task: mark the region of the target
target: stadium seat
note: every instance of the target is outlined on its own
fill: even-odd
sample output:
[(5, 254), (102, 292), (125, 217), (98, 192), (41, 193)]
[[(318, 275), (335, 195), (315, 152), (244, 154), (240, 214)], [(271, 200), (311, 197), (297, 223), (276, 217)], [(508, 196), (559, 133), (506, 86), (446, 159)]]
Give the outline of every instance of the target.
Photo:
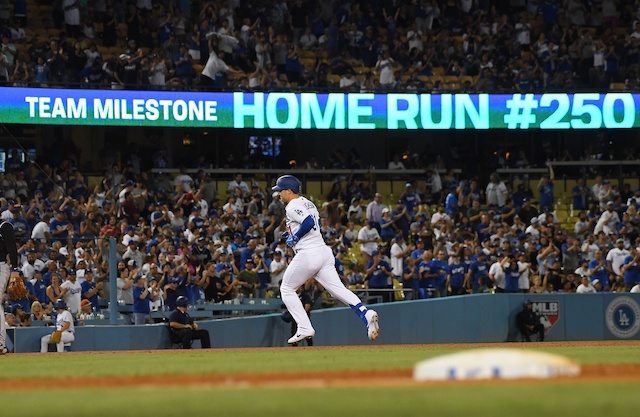
[(336, 74), (328, 74), (327, 77), (327, 81), (335, 85), (336, 86), (338, 86), (340, 83), (341, 76)]
[(569, 216), (569, 213), (565, 210), (561, 210), (561, 209), (555, 211), (555, 214), (558, 219), (559, 222), (562, 223), (566, 223), (567, 220)]
[(372, 70), (370, 68), (365, 66), (360, 66), (362, 67), (355, 67), (354, 70), (356, 74), (366, 74)]

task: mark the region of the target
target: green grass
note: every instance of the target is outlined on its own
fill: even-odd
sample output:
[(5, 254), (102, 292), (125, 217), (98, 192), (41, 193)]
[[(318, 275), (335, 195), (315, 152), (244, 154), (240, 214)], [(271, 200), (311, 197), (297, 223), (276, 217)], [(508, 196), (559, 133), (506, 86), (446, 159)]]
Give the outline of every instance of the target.
[[(21, 392), (15, 401), (10, 401), (3, 405), (1, 414), (13, 417), (46, 415), (51, 417), (88, 416), (94, 417), (155, 416), (159, 417), (240, 416), (278, 417), (293, 416), (316, 417), (352, 416), (375, 417), (427, 416), (522, 417), (559, 416), (585, 416), (628, 417), (637, 415), (640, 399), (637, 394), (638, 384), (617, 383), (613, 384), (585, 383), (574, 385), (563, 383), (555, 384), (517, 383), (513, 385), (476, 384), (435, 386), (420, 386), (408, 388), (327, 388), (323, 389), (257, 388), (189, 388), (89, 390), (69, 386), (64, 393), (58, 390)], [(51, 404), (60, 404), (60, 408), (53, 408)]]
[[(2, 416), (89, 416), (93, 417), (156, 416), (254, 416), (265, 417), (304, 416), (317, 417), (352, 416), (375, 417), (417, 416), (510, 416), (634, 416), (640, 408), (640, 381), (633, 380), (625, 382), (582, 380), (566, 381), (544, 382), (473, 382), (363, 388), (359, 387), (326, 386), (291, 388), (283, 385), (263, 387), (237, 385), (202, 387), (164, 387), (84, 388), (59, 381), (49, 389), (27, 389), (0, 391)], [(420, 360), (463, 349), (448, 347), (381, 346), (377, 347), (294, 349), (278, 348), (260, 349), (95, 353), (78, 354), (10, 355), (0, 358), (0, 380), (27, 378), (67, 377), (223, 373), (290, 372), (350, 369), (410, 369)], [(640, 364), (639, 346), (622, 342), (607, 346), (571, 347), (540, 345), (533, 349), (564, 355), (584, 364), (607, 363)], [(514, 348), (530, 348), (534, 345), (513, 344)], [(51, 404), (64, 404), (56, 408)]]
[[(346, 369), (352, 370), (369, 369), (410, 369), (419, 361), (439, 355), (460, 351), (462, 348), (440, 347), (418, 347), (404, 346), (330, 349), (282, 348), (209, 350), (138, 352), (92, 353), (73, 355), (58, 354), (34, 355), (12, 355), (2, 358), (0, 379), (51, 377), (97, 377), (127, 375), (155, 375), (209, 373), (290, 372), (303, 371), (316, 371)], [(535, 349), (567, 356), (581, 363), (640, 363), (639, 347), (622, 342), (613, 346), (598, 346), (568, 347), (548, 345)], [(530, 348), (525, 344), (513, 344), (513, 348)]]

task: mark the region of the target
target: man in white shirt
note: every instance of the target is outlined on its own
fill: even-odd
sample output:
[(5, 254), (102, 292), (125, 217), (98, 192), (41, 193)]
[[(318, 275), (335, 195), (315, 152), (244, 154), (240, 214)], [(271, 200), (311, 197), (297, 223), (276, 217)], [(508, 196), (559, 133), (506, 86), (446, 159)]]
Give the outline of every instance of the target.
[(534, 216), (531, 220), (531, 224), (525, 229), (525, 234), (526, 234), (530, 233), (532, 237), (535, 242), (538, 242), (540, 237), (539, 222), (538, 218)]
[(237, 188), (241, 190), (243, 195), (248, 195), (250, 191), (247, 183), (243, 179), (242, 174), (236, 174), (235, 179), (229, 182), (226, 190), (227, 194), (233, 194), (237, 192)]
[(274, 252), (274, 257), (270, 265), (271, 279), (269, 288), (273, 290), (279, 288), (282, 279), (287, 266), (281, 250), (277, 249)]
[(307, 27), (304, 34), (300, 37), (299, 42), (301, 49), (306, 50), (310, 50), (316, 48), (318, 45), (318, 40), (316, 36), (311, 32), (311, 27)]
[(390, 253), (390, 257), (392, 270), (392, 274), (397, 278), (402, 277), (404, 270), (404, 258), (409, 255), (414, 248), (413, 246), (408, 246), (402, 234), (397, 234), (395, 241), (391, 247)]
[(504, 270), (500, 262), (504, 259), (504, 255), (501, 251), (498, 255), (498, 260), (490, 266), (489, 271), (489, 277), (493, 283), (495, 288), (496, 292), (504, 292), (506, 282), (506, 278)]
[(581, 249), (583, 258), (589, 261), (595, 259), (595, 254), (599, 249), (598, 245), (595, 244), (594, 240), (595, 240), (594, 236), (590, 234), (587, 238), (582, 245)]
[(51, 238), (49, 223), (51, 219), (51, 213), (46, 213), (43, 217), (34, 227), (31, 234), (31, 238), (36, 242), (46, 242)]
[(22, 268), (22, 272), (26, 279), (31, 280), (33, 276), (36, 271), (42, 271), (45, 266), (44, 262), (39, 259), (37, 259), (36, 252), (32, 250), (32, 251), (28, 252), (27, 257), (27, 262), (23, 264)]
[(592, 222), (587, 218), (587, 214), (584, 210), (579, 213), (579, 217), (575, 224), (574, 228), (574, 232), (577, 238), (581, 239), (583, 241), (591, 234)]
[(386, 89), (390, 89), (394, 87), (396, 82), (395, 78), (394, 69), (395, 62), (389, 55), (389, 51), (384, 51), (382, 57), (376, 62), (375, 69), (379, 71), (380, 75), (380, 83), (381, 87)]
[(362, 227), (358, 233), (358, 241), (361, 245), (361, 249), (362, 259), (365, 266), (372, 257), (372, 252), (377, 249), (378, 243), (380, 236), (372, 221), (369, 220), (364, 227)]
[(622, 276), (620, 269), (624, 262), (627, 256), (630, 256), (630, 252), (624, 248), (624, 240), (620, 238), (616, 240), (616, 247), (610, 250), (607, 255), (606, 259), (610, 264), (613, 271), (617, 276)]
[(424, 50), (422, 39), (423, 33), (417, 29), (417, 25), (414, 23), (412, 23), (409, 30), (406, 35), (406, 37), (408, 44), (408, 50), (411, 51), (414, 47), (421, 52)]
[(382, 210), (387, 207), (382, 202), (382, 198), (380, 194), (376, 193), (373, 199), (367, 206), (366, 210), (366, 214), (367, 220), (373, 222), (374, 227), (378, 228), (380, 221), (382, 217)]
[(503, 207), (506, 203), (506, 198), (508, 194), (507, 186), (501, 181), (495, 173), (490, 176), (490, 181), (485, 190), (487, 202), (489, 206), (494, 206)]
[(581, 278), (581, 283), (578, 287), (577, 286), (576, 293), (585, 294), (593, 294), (597, 292), (595, 288), (593, 286), (588, 276), (584, 275)]
[(525, 252), (520, 252), (518, 258), (518, 268), (520, 275), (518, 281), (518, 285), (520, 292), (528, 293), (530, 286), (530, 275), (531, 263), (527, 261), (527, 256)]
[(64, 294), (63, 299), (70, 311), (74, 314), (80, 311), (81, 296), (82, 290), (81, 284), (77, 281), (76, 276), (75, 270), (71, 270), (68, 275), (68, 279), (59, 286), (64, 290), (68, 290)]
[(594, 234), (600, 231), (604, 231), (607, 235), (611, 232), (616, 232), (619, 224), (620, 220), (618, 213), (614, 209), (614, 205), (613, 201), (608, 201), (606, 204), (606, 209), (601, 215), (594, 229)]
[(186, 173), (186, 169), (183, 165), (180, 169), (180, 174), (175, 177), (174, 181), (174, 185), (182, 184), (183, 191), (186, 193), (191, 192), (194, 184), (194, 180), (190, 175)]

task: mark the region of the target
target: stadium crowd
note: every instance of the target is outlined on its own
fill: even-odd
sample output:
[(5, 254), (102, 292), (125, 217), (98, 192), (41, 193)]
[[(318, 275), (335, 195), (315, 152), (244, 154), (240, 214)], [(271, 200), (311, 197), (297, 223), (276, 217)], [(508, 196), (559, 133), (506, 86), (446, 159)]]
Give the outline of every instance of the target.
[(99, 0), (91, 2), (75, 0), (0, 0), (0, 83), (17, 86), (59, 86), (93, 88), (271, 90), (276, 89), (356, 91), (564, 91), (638, 87), (639, 81), (640, 4), (636, 1), (602, 0), (389, 0), (381, 2), (334, 0), (255, 0), (249, 1), (157, 0)]
[[(204, 169), (191, 176), (183, 166), (174, 178), (162, 173), (138, 172), (129, 161), (122, 170), (117, 164), (90, 190), (85, 177), (67, 157), (57, 166), (23, 163), (17, 151), (7, 160), (0, 201), (1, 218), (13, 224), (19, 243), (23, 279), (29, 293), (21, 300), (6, 300), (14, 321), (28, 315), (37, 320), (51, 313), (52, 304), (61, 297), (75, 314), (98, 315), (109, 299), (109, 237), (117, 241), (117, 302), (131, 306), (137, 323), (149, 323), (151, 311), (174, 310), (177, 297), (186, 296), (192, 305), (241, 302), (243, 298), (277, 298), (280, 280), (293, 254), (280, 238), (285, 229), (284, 205), (266, 184), (237, 175), (222, 190)], [(337, 270), (343, 282), (360, 296), (379, 297), (381, 302), (488, 292), (575, 293), (640, 291), (640, 214), (640, 189), (619, 191), (599, 175), (588, 188), (580, 178), (571, 191), (571, 209), (576, 215), (561, 220), (554, 195), (554, 173), (552, 167), (531, 190), (525, 182), (514, 187), (494, 175), (485, 183), (427, 169), (425, 179), (407, 182), (403, 194), (393, 200), (376, 192), (375, 183), (356, 178), (338, 179), (328, 196), (318, 196), (322, 234), (335, 253)]]

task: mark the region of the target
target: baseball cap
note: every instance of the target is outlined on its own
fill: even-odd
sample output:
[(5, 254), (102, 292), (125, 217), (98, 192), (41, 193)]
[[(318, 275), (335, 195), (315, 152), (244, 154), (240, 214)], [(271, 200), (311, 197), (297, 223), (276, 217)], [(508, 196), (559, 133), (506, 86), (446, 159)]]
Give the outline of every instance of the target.
[(272, 198), (279, 197), (279, 192), (276, 191), (272, 193)]
[(624, 239), (620, 238), (616, 240), (616, 244), (619, 243), (624, 243)]
[(217, 240), (214, 240), (213, 244), (214, 246), (218, 245), (222, 245), (222, 241), (219, 239), (215, 239)]
[(135, 226), (131, 225), (130, 225), (128, 226), (127, 226), (125, 230), (126, 230), (126, 232), (130, 231), (135, 230)]
[(93, 304), (87, 299), (83, 299), (81, 302), (81, 307), (85, 307), (85, 306)]
[(193, 193), (189, 192), (188, 191), (185, 195), (185, 199), (192, 200), (193, 198)]
[(405, 188), (411, 188), (413, 187), (411, 183), (406, 183), (405, 186)]
[(382, 213), (385, 213), (390, 212), (389, 208), (386, 208), (386, 207), (382, 209)]
[(592, 285), (596, 285), (596, 284), (600, 283), (599, 279), (595, 279), (592, 281)]
[(378, 254), (379, 253), (378, 250), (373, 250), (371, 254), (371, 256), (374, 256)]
[(613, 206), (614, 204), (614, 202), (613, 201), (609, 201), (605, 204), (608, 206)]
[(129, 186), (133, 186), (134, 184), (135, 183), (131, 180), (127, 180), (129, 181), (126, 181), (125, 185), (126, 187)]
[(536, 217), (533, 217), (531, 220), (532, 225), (534, 223), (538, 223), (539, 221), (540, 220)]

